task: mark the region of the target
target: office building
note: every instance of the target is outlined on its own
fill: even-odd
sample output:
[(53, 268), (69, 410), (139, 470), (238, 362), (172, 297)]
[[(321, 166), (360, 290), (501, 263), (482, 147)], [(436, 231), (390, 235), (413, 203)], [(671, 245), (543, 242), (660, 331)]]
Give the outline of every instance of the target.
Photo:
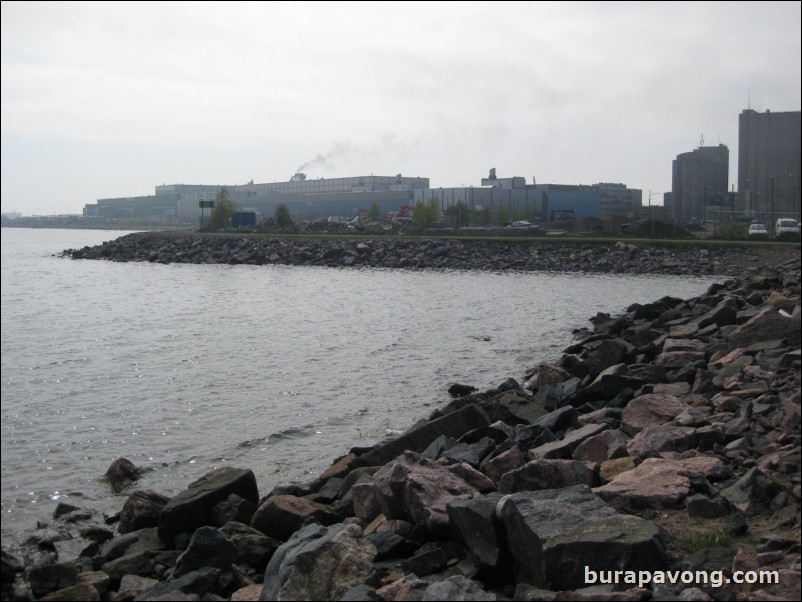
[(774, 222), (772, 215), (800, 219), (800, 175), (802, 135), (800, 111), (776, 112), (766, 111), (761, 113), (747, 108), (739, 116), (738, 187), (737, 201), (739, 210), (755, 217), (766, 223)]
[(672, 164), (672, 216), (674, 221), (680, 223), (701, 223), (709, 219), (718, 219), (722, 212), (722, 203), (727, 203), (728, 193), (729, 150), (726, 145), (720, 144), (716, 146), (700, 146), (692, 151), (678, 155)]

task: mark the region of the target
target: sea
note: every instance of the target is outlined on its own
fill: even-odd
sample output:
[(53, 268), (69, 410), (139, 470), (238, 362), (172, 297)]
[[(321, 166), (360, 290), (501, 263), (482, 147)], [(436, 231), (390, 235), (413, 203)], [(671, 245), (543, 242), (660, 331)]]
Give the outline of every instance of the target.
[(489, 272), (272, 266), (127, 263), (63, 258), (62, 250), (95, 245), (128, 234), (120, 231), (2, 228), (2, 539), (25, 533), (50, 520), (59, 501), (110, 515), (119, 511), (131, 489), (115, 496), (103, 475), (115, 458), (126, 457), (144, 472), (134, 487), (172, 496), (209, 471), (225, 465), (253, 470), (262, 496), (278, 485), (309, 482), (352, 447), (373, 445), (398, 435), (451, 400), (446, 390), (456, 382), (488, 390), (512, 377), (523, 383), (524, 371), (542, 361), (555, 361), (597, 312), (621, 313), (633, 302), (647, 303), (668, 295), (684, 298), (698, 296), (725, 277), (649, 276), (527, 272)]

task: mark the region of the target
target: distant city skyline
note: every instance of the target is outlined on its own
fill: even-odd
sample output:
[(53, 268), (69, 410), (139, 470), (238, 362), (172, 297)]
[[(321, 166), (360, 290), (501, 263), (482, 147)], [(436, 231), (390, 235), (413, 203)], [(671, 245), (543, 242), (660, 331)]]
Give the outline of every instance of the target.
[(799, 111), (802, 103), (800, 2), (703, 2), (637, 3), (601, 2), (475, 3), (384, 3), (246, 2), (206, 3), (2, 2), (2, 212), (28, 215), (77, 214), (96, 199), (148, 195), (160, 184), (237, 184), (287, 181), (299, 169), (312, 179), (371, 175), (426, 177), (433, 187), (477, 186), (493, 167), (500, 177), (522, 176), (529, 183), (589, 184), (615, 181), (643, 191), (643, 204), (659, 205), (671, 188), (673, 159), (700, 146), (726, 145), (730, 151), (729, 186), (737, 185), (738, 126), (741, 110)]

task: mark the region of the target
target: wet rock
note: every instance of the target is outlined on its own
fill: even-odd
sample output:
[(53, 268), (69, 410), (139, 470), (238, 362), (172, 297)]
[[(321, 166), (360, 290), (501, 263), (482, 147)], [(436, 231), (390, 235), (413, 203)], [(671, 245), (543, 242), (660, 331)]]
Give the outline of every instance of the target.
[(193, 531), (199, 527), (211, 524), (213, 507), (218, 503), (225, 500), (232, 493), (255, 504), (259, 502), (259, 494), (254, 474), (251, 470), (225, 467), (210, 472), (188, 485), (187, 489), (171, 499), (162, 510), (158, 527), (159, 537), (168, 542), (181, 532)]
[(236, 545), (230, 541), (216, 528), (207, 526), (196, 530), (186, 550), (178, 557), (172, 577), (177, 578), (203, 567), (211, 567), (226, 570), (238, 557), (239, 553)]
[(231, 521), (233, 521), (245, 524), (249, 524), (258, 506), (249, 500), (247, 500), (236, 494), (230, 494), (226, 499), (213, 506), (210, 520), (213, 526), (220, 527)]
[(30, 587), (32, 592), (38, 598), (48, 593), (75, 585), (77, 580), (78, 575), (81, 571), (81, 566), (76, 562), (62, 563), (30, 567), (25, 572), (25, 578)]
[(235, 545), (238, 553), (236, 563), (252, 567), (261, 574), (275, 551), (280, 546), (280, 542), (245, 524), (232, 521), (220, 528), (220, 533)]
[(162, 582), (155, 586), (140, 593), (134, 600), (141, 600), (166, 599), (162, 597), (170, 595), (174, 592), (180, 592), (181, 594), (194, 595), (200, 597), (210, 592), (215, 586), (220, 576), (220, 570), (212, 567), (205, 567), (186, 574), (174, 580)]
[(428, 422), (417, 428), (356, 458), (353, 463), (354, 467), (369, 466), (383, 466), (407, 450), (421, 452), (435, 439), (441, 435), (457, 438), (470, 431), (480, 427), (488, 425), (490, 421), (486, 413), (476, 405), (472, 404), (435, 420)]
[(158, 527), (161, 511), (169, 500), (169, 498), (151, 490), (139, 490), (130, 495), (123, 506), (118, 524), (119, 533), (124, 534), (150, 527)]
[(119, 458), (114, 460), (107, 470), (105, 476), (114, 492), (117, 494), (140, 478), (141, 472), (131, 461), (124, 458)]

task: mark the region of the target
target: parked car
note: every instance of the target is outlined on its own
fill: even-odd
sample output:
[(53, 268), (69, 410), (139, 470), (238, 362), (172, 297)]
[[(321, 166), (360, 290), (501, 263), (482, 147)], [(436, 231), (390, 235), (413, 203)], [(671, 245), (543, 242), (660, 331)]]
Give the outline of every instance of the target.
[(764, 224), (757, 223), (753, 223), (749, 225), (748, 235), (749, 239), (768, 239), (769, 234), (768, 230)]
[(777, 239), (788, 238), (800, 238), (800, 227), (795, 219), (783, 218), (776, 219), (775, 230), (775, 235)]

